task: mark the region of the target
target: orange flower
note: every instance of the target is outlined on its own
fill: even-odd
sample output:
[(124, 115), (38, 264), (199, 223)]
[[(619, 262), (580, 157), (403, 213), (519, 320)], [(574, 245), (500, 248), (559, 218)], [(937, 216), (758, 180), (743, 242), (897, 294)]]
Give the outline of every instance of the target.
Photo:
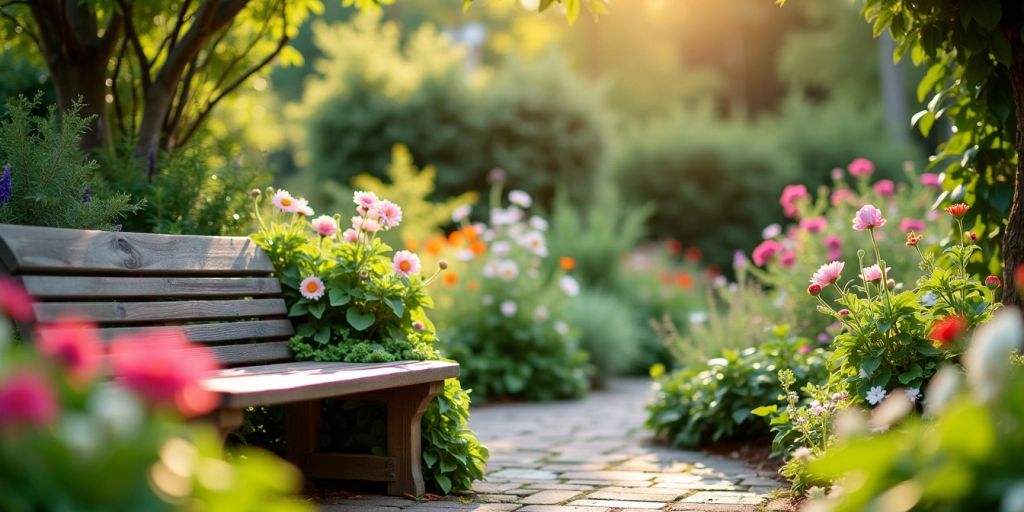
[(472, 281), (467, 282), (466, 287), (468, 291), (473, 292), (477, 291), (478, 287), (478, 283), (475, 281), (470, 280)]
[(572, 257), (562, 256), (559, 261), (560, 268), (565, 271), (569, 271), (573, 270), (576, 266), (576, 261)]
[(458, 283), (459, 279), (459, 275), (454, 272), (446, 272), (442, 274), (442, 281), (445, 285), (450, 286), (454, 286)]
[(957, 203), (945, 208), (945, 211), (955, 218), (960, 219), (966, 214), (969, 209), (968, 205), (964, 203)]
[(693, 277), (689, 273), (685, 272), (680, 272), (675, 275), (675, 282), (678, 287), (689, 290), (688, 289), (692, 288), (694, 281)]
[(923, 235), (919, 235), (914, 231), (910, 231), (907, 235), (906, 246), (917, 246), (919, 242), (923, 239)]
[(427, 240), (424, 245), (424, 251), (428, 254), (433, 256), (437, 256), (444, 250), (445, 238), (440, 236), (433, 236)]
[(449, 244), (453, 246), (460, 247), (464, 245), (466, 241), (465, 234), (460, 230), (456, 230), (458, 231), (454, 231), (448, 235), (448, 240)]
[(476, 240), (470, 243), (469, 248), (475, 255), (481, 255), (485, 253), (487, 249), (487, 247), (485, 243), (479, 240)]
[(419, 247), (419, 243), (415, 240), (410, 239), (408, 240), (404, 240), (404, 245), (406, 249), (413, 252), (417, 251)]
[(468, 241), (473, 242), (479, 239), (479, 236), (475, 228), (471, 226), (467, 226), (461, 230)]

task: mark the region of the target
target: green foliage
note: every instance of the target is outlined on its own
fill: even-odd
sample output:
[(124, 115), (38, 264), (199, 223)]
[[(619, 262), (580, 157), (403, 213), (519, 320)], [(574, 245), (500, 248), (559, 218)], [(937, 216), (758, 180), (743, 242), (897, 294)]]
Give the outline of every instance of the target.
[(567, 304), (566, 311), (566, 320), (578, 330), (582, 348), (588, 352), (595, 369), (594, 378), (600, 382), (610, 377), (627, 373), (636, 369), (645, 347), (642, 341), (650, 337), (632, 305), (625, 300), (608, 292), (592, 291), (586, 290)]
[(473, 481), (483, 479), (485, 466), (489, 455), (488, 450), (477, 441), (475, 434), (469, 429), (470, 392), (462, 390), (458, 380), (450, 379), (445, 382), (444, 391), (425, 413), (423, 419), (424, 444), (423, 451), (423, 461), (426, 472), (443, 492), (471, 489)]
[(99, 189), (99, 182), (96, 178), (97, 163), (88, 159), (79, 148), (81, 138), (90, 120), (78, 115), (80, 104), (61, 115), (55, 106), (50, 106), (44, 116), (32, 115), (40, 99), (29, 100), (21, 96), (8, 102), (8, 113), (0, 121), (0, 172), (9, 165), (11, 180), (11, 196), (6, 204), (0, 206), (0, 222), (4, 223), (87, 229), (111, 230), (120, 218), (133, 211), (136, 207), (125, 193), (115, 192), (104, 194)]
[(789, 336), (784, 327), (776, 330), (776, 338), (742, 351), (724, 350), (719, 357), (708, 360), (705, 364), (693, 366), (662, 375), (653, 372), (658, 393), (647, 407), (648, 415), (645, 426), (666, 439), (675, 447), (693, 447), (710, 442), (762, 438), (768, 434), (768, 424), (751, 412), (757, 407), (773, 404), (777, 406), (782, 404), (778, 371), (790, 367), (800, 378), (800, 383), (819, 382), (826, 378), (825, 353), (821, 348), (814, 349), (810, 340)]

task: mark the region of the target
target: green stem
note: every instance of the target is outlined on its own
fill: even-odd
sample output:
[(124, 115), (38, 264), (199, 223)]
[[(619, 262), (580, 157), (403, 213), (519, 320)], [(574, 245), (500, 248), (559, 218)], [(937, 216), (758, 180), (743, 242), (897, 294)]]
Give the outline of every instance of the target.
[(887, 284), (888, 280), (885, 263), (881, 258), (878, 244), (874, 234), (874, 229), (868, 229), (876, 257), (876, 262), (882, 274), (880, 286), (880, 293), (884, 298), (888, 310), (891, 312), (892, 308)]

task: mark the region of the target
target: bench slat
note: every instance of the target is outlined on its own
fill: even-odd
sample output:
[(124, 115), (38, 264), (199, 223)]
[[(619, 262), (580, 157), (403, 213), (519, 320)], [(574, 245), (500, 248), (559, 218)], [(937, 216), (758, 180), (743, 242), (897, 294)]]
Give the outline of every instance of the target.
[(268, 274), (274, 270), (268, 256), (246, 237), (214, 237), (93, 231), (9, 225), (0, 225), (0, 258), (10, 273), (95, 274), (168, 275), (203, 274), (237, 275)]
[(38, 299), (101, 299), (188, 298), (266, 296), (280, 295), (281, 291), (279, 280), (275, 278), (230, 278), (208, 277), (98, 277), (25, 275), (21, 280), (28, 293)]
[(84, 316), (98, 323), (128, 323), (182, 321), (275, 316), (284, 316), (287, 312), (284, 300), (272, 299), (206, 301), (148, 302), (64, 302), (34, 303), (33, 308), (37, 322), (55, 322), (63, 316), (71, 314)]
[[(278, 339), (290, 337), (293, 333), (292, 325), (287, 319), (279, 320), (265, 320), (241, 322), (210, 323), (175, 326), (119, 327), (101, 328), (97, 330), (101, 338), (108, 341), (115, 337), (125, 335), (143, 335), (154, 332), (163, 331), (170, 327), (174, 327), (182, 329), (185, 335), (190, 341), (198, 343), (217, 343), (271, 338)], [(59, 329), (51, 326), (42, 326), (37, 329), (41, 334), (50, 331), (55, 331)]]
[(221, 364), (226, 366), (251, 365), (255, 364), (276, 363), (291, 360), (293, 355), (286, 341), (272, 342), (218, 346), (212, 348)]
[(222, 407), (237, 408), (253, 405), (272, 405), (300, 401), (322, 399), (438, 381), (459, 376), (459, 364), (440, 361), (403, 361), (394, 363), (364, 364), (313, 362), (294, 362), (260, 366), (255, 368), (243, 367), (224, 370), (203, 382), (206, 389), (222, 393)]

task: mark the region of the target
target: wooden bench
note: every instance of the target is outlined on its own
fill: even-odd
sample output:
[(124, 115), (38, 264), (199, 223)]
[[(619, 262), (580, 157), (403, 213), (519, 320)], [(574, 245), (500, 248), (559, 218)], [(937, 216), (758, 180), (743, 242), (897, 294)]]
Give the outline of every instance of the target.
[[(443, 389), (443, 380), (458, 376), (458, 364), (436, 361), (410, 361), (376, 364), (294, 362), (286, 340), (294, 333), (269, 256), (247, 238), (124, 233), (0, 225), (0, 269), (17, 278), (34, 298), (35, 328), (43, 330), (66, 313), (84, 315), (97, 323), (105, 340), (123, 333), (138, 333), (170, 325), (181, 326), (191, 341), (211, 346), (224, 368), (205, 381), (206, 387), (221, 394), (220, 406), (211, 417), (223, 435), (241, 426), (245, 407), (285, 404), (287, 458), (302, 469), (309, 478), (386, 481), (389, 495), (423, 495), (424, 484), (421, 472), (421, 418), (430, 400)], [(322, 399), (383, 400), (387, 405), (387, 456), (352, 455), (317, 452)]]

